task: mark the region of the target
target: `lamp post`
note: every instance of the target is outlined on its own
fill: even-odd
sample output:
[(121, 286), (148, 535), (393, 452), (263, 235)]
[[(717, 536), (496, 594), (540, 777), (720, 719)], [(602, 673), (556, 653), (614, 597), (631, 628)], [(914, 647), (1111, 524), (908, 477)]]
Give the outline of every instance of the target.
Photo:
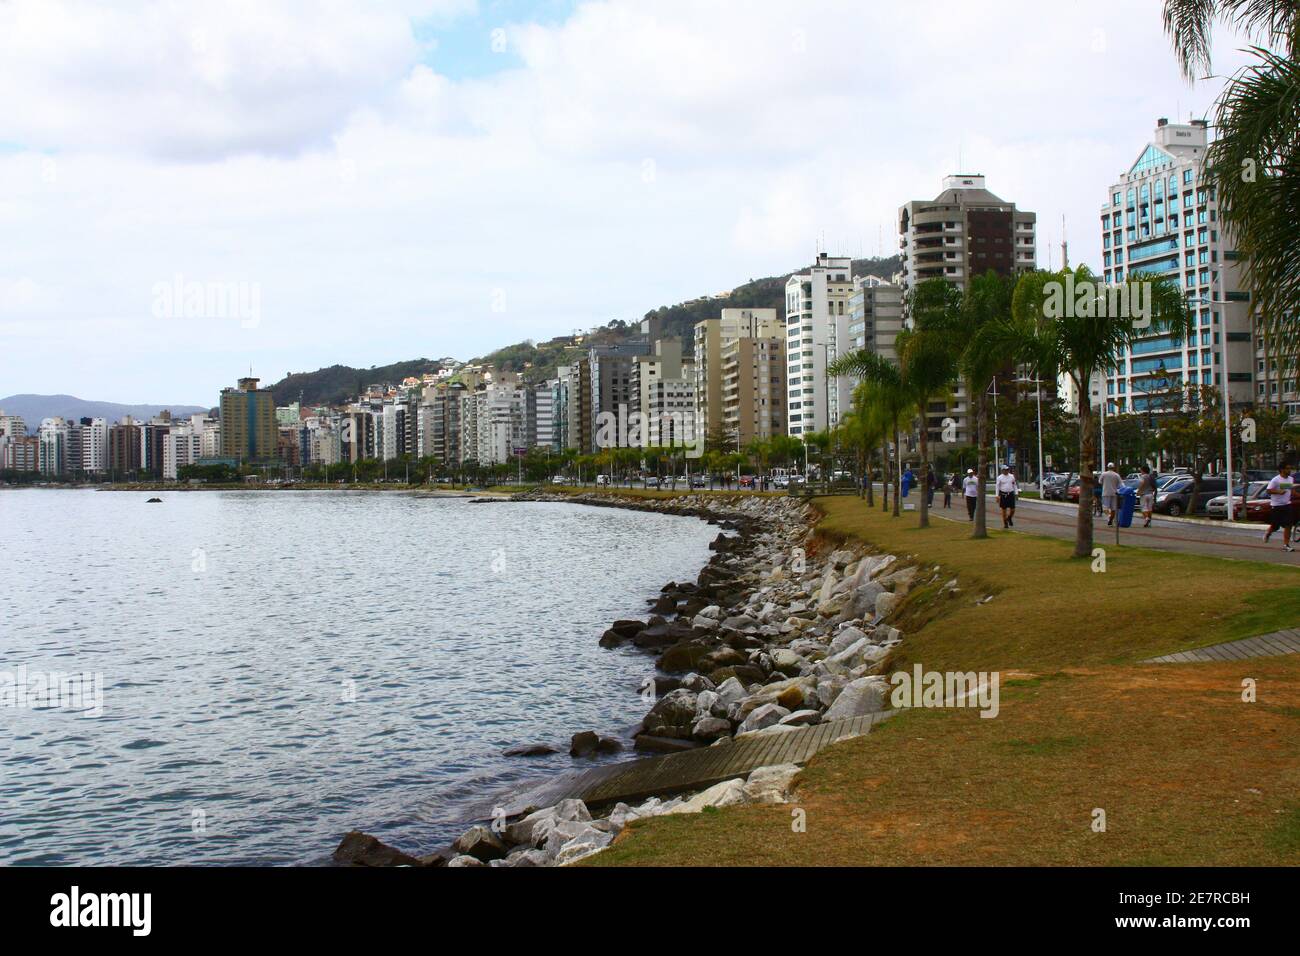
[[(1228, 341), (1226, 327), (1226, 313), (1220, 327), (1222, 331), (1221, 356), (1222, 391), (1223, 401), (1225, 449), (1225, 488), (1227, 495), (1226, 520), (1230, 522), (1234, 520), (1235, 511), (1233, 479), (1232, 437), (1230, 405), (1228, 358)], [(1199, 297), (1193, 300), (1196, 304), (1212, 307), (1216, 305), (1228, 306), (1228, 300)], [(1216, 281), (1222, 282), (1221, 275)], [(1243, 489), (1243, 508), (1244, 506), (1244, 487)], [(1209, 328), (1213, 328), (1212, 321)]]

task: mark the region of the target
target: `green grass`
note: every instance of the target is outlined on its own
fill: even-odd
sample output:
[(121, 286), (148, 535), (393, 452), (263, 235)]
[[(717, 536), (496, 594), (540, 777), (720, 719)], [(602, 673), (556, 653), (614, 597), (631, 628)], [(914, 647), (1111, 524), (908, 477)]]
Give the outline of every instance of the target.
[[(974, 709), (908, 710), (864, 736), (820, 751), (799, 777), (796, 806), (807, 815), (806, 833), (791, 829), (791, 806), (727, 808), (715, 813), (640, 821), (586, 865), (1292, 865), (1300, 848), (1300, 732), (1300, 658), (1292, 656), (1188, 665), (1141, 665), (1144, 658), (1278, 629), (1300, 620), (1300, 579), (1295, 568), (1123, 547), (1109, 551), (1105, 574), (1070, 556), (1070, 541), (993, 531), (988, 540), (973, 541), (966, 526), (943, 522), (918, 530), (914, 513), (898, 519), (867, 509), (858, 499), (820, 499), (819, 550), (850, 540), (866, 543), (926, 569), (941, 566), (938, 583), (912, 591), (896, 616), (908, 637), (885, 671), (920, 663), (927, 670), (992, 670), (1003, 676), (999, 717), (982, 720)], [(1241, 701), (1243, 677), (1258, 681), (1259, 703)], [(956, 597), (940, 597), (940, 585), (956, 575), (961, 589)], [(1107, 811), (1106, 833), (1091, 827), (1096, 808)]]

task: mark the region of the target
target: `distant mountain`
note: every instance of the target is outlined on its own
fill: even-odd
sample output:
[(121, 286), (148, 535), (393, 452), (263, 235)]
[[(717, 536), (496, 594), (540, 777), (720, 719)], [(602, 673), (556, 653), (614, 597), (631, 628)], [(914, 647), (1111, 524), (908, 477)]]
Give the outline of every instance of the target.
[(147, 420), (164, 410), (170, 410), (173, 418), (183, 418), (196, 413), (205, 413), (210, 410), (205, 407), (185, 405), (132, 405), (108, 402), (84, 400), (70, 395), (49, 395), (21, 394), (0, 398), (0, 408), (7, 414), (22, 416), (30, 432), (35, 432), (42, 419), (49, 417), (62, 417), (69, 420), (78, 420), (83, 417), (104, 418), (111, 424), (128, 415), (138, 420)]
[[(292, 373), (270, 387), (279, 406), (301, 399), (304, 405), (339, 404), (360, 393), (368, 384), (396, 383), (406, 377), (439, 370), (439, 360), (419, 359), (366, 369), (337, 365), (307, 373)], [(773, 308), (784, 318), (784, 286), (791, 273), (777, 276), (751, 280), (723, 296), (706, 296), (684, 303), (656, 308), (646, 313), (645, 318), (660, 318), (663, 332), (690, 341), (695, 323), (718, 315), (722, 307)], [(472, 361), (491, 364), (506, 371), (524, 372), (526, 381), (539, 382), (552, 376), (557, 365), (562, 364), (573, 343), (572, 336), (562, 335), (540, 344), (530, 340), (504, 347)], [(616, 319), (585, 334), (583, 346), (618, 343), (639, 335), (639, 323)], [(854, 276), (872, 275), (889, 280), (902, 265), (898, 256), (853, 260)]]

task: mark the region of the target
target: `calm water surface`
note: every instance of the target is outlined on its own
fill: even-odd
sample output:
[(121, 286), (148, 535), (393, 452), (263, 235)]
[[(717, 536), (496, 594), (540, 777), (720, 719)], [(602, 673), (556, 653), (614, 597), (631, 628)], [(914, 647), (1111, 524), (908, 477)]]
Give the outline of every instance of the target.
[(646, 710), (636, 690), (653, 665), (641, 652), (600, 649), (596, 640), (612, 619), (644, 615), (646, 600), (671, 578), (695, 577), (717, 530), (694, 519), (564, 504), (484, 503), (396, 494), (329, 492), (163, 492), (163, 504), (145, 504), (150, 494), (83, 490), (0, 491), (0, 673), (101, 673), (103, 714), (89, 717), (71, 708), (0, 707), (0, 864), (296, 864), (322, 862), (347, 829), (360, 828), (413, 852), (431, 849), (460, 833), (464, 822), (510, 784), (573, 767), (567, 753), (544, 758), (502, 758), (501, 749), (521, 741), (564, 743), (579, 729), (626, 736)]

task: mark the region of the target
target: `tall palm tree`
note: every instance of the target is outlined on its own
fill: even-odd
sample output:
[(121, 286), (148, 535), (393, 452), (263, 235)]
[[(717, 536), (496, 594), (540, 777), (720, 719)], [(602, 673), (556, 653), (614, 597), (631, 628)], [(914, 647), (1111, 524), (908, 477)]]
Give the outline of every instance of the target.
[[(1018, 361), (1033, 361), (1043, 374), (1052, 371), (1070, 376), (1077, 397), (1080, 435), (1080, 491), (1076, 525), (1075, 557), (1091, 557), (1092, 548), (1093, 465), (1096, 452), (1095, 422), (1090, 401), (1093, 377), (1114, 365), (1115, 357), (1141, 338), (1162, 331), (1177, 339), (1190, 335), (1195, 321), (1180, 288), (1166, 279), (1133, 278), (1117, 286), (1106, 286), (1084, 264), (1075, 269), (1056, 272), (1039, 271), (1022, 275), (1015, 287), (1011, 316), (988, 327), (979, 347), (986, 352), (1000, 352)], [(1134, 316), (1134, 308), (1116, 308), (1120, 301), (1147, 303), (1146, 315)]]
[(959, 336), (960, 350), (958, 366), (967, 391), (968, 405), (975, 409), (977, 458), (976, 474), (978, 485), (973, 538), (987, 538), (985, 483), (989, 465), (990, 435), (988, 394), (997, 375), (1014, 362), (1000, 342), (1001, 336), (992, 330), (1004, 328), (1010, 319), (1015, 280), (991, 271), (972, 278), (962, 299), (960, 311), (960, 324), (955, 334)]
[(923, 281), (911, 292), (908, 310), (913, 325), (896, 336), (895, 347), (903, 379), (914, 405), (919, 427), (919, 445), (922, 462), (919, 486), (921, 490), (920, 527), (929, 527), (929, 486), (932, 467), (929, 448), (929, 407), (936, 398), (949, 395), (956, 379), (959, 356), (955, 332), (960, 328), (962, 293), (944, 279), (937, 278)]
[(1300, 365), (1300, 239), (1294, 225), (1300, 221), (1300, 4), (1293, 0), (1164, 0), (1164, 22), (1184, 74), (1189, 81), (1211, 68), (1211, 36), (1216, 22), (1226, 22), (1263, 45), (1250, 48), (1256, 59), (1229, 79), (1214, 108), (1216, 136), (1207, 153), (1207, 169), (1218, 191), (1219, 209), (1225, 228), (1235, 236), (1237, 251), (1242, 254), (1255, 317), (1266, 343), (1266, 350), (1276, 356), (1280, 380)]
[[(868, 386), (863, 395), (866, 406), (878, 406), (892, 436), (895, 449), (899, 447), (900, 421), (905, 412), (913, 406), (912, 398), (899, 366), (880, 355), (866, 350), (859, 350), (838, 357), (827, 369), (828, 376), (854, 375)], [(899, 471), (895, 467), (893, 475), (895, 485), (893, 511), (895, 517), (899, 516)]]

